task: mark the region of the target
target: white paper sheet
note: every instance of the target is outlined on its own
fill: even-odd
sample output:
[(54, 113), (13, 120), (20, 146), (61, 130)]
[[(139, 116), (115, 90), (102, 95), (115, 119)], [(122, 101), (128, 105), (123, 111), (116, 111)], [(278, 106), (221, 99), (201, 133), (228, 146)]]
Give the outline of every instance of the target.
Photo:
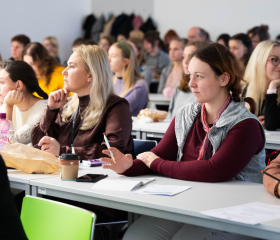
[(155, 178), (146, 178), (134, 177), (118, 176), (120, 177), (105, 179), (103, 179), (94, 184), (92, 188), (91, 189), (105, 190), (118, 191), (131, 191), (132, 189), (140, 187), (153, 181), (155, 181)]
[(187, 190), (191, 188), (190, 186), (185, 186), (167, 185), (163, 185), (153, 184), (151, 185), (144, 186), (137, 190), (134, 190), (133, 193), (141, 194), (154, 195), (155, 195), (174, 196), (175, 195), (182, 192)]
[(209, 216), (229, 220), (252, 225), (257, 224), (264, 222), (273, 220), (278, 219), (280, 218), (280, 205), (266, 204), (267, 203), (257, 202), (253, 202), (251, 203), (235, 206), (224, 208), (202, 211), (201, 213)]

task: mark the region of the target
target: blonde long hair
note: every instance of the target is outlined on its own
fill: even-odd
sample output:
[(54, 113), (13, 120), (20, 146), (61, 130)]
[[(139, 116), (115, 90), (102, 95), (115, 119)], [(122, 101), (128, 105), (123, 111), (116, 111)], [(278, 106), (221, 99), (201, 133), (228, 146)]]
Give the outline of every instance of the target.
[(50, 54), (52, 57), (56, 57), (58, 56), (59, 46), (57, 38), (53, 36), (47, 36), (49, 37), (45, 37), (44, 39), (45, 40), (43, 41), (48, 40), (52, 46), (56, 49), (54, 53), (50, 53)]
[[(129, 60), (128, 64), (125, 67), (124, 72), (122, 77), (125, 83), (124, 89), (120, 95), (120, 97), (122, 97), (135, 85), (137, 80), (141, 78), (140, 72), (139, 68), (137, 64), (137, 60), (133, 49), (128, 43), (123, 40), (121, 40), (116, 43), (112, 45), (118, 48), (122, 51), (122, 57), (124, 58), (128, 58)], [(116, 82), (116, 76), (114, 76), (114, 85)]]
[[(85, 130), (92, 129), (96, 125), (99, 120), (100, 116), (105, 108), (107, 101), (109, 97), (113, 92), (112, 74), (107, 53), (104, 49), (95, 45), (81, 45), (73, 50), (84, 60), (85, 66), (87, 72), (91, 73), (93, 80), (89, 85), (90, 91), (89, 95), (90, 99), (88, 106), (84, 112), (84, 119), (82, 125), (80, 129)], [(75, 112), (79, 106), (79, 99), (77, 95), (78, 94), (74, 94), (71, 100), (64, 105), (62, 113), (62, 120), (65, 122), (72, 120)]]
[[(280, 43), (275, 41), (268, 40), (260, 43), (256, 47), (253, 52), (246, 68), (244, 76), (244, 80), (246, 81), (247, 87), (246, 97), (250, 97), (254, 99), (256, 105), (255, 114), (257, 116), (259, 112), (263, 106), (263, 102), (267, 89), (268, 85), (266, 80), (266, 76), (265, 67), (270, 53), (273, 47), (280, 46)], [(280, 94), (278, 90), (278, 97), (277, 102), (280, 103)]]

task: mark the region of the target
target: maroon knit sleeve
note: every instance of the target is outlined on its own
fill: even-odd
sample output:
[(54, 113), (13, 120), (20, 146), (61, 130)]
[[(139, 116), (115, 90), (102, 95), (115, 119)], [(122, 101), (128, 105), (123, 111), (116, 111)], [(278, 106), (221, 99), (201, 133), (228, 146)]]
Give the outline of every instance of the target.
[(261, 131), (259, 123), (254, 119), (246, 119), (235, 125), (229, 132), (217, 151), (209, 160), (198, 160), (194, 159), (189, 161), (183, 161), (177, 162), (160, 159), (154, 160), (151, 165), (151, 170), (173, 178), (193, 181), (210, 182), (217, 182), (230, 180), (238, 174), (249, 162), (253, 156), (261, 151), (264, 145), (264, 138)]
[[(151, 150), (151, 152), (152, 152), (158, 156), (163, 159), (169, 159), (175, 161), (176, 161), (177, 154), (178, 150), (176, 138), (175, 133), (175, 118), (174, 118), (168, 128), (162, 139), (156, 147)], [(149, 174), (153, 173), (141, 160), (135, 159), (133, 165), (133, 166), (123, 173), (123, 175), (130, 176), (135, 176), (140, 175)]]

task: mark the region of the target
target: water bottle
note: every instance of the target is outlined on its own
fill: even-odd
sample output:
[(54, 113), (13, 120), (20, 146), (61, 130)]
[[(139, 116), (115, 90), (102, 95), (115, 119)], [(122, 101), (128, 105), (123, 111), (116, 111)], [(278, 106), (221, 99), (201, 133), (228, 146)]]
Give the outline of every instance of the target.
[(8, 120), (6, 120), (6, 113), (0, 113), (0, 150), (3, 150), (4, 149), (4, 145), (8, 142), (9, 142), (9, 132), (10, 124)]

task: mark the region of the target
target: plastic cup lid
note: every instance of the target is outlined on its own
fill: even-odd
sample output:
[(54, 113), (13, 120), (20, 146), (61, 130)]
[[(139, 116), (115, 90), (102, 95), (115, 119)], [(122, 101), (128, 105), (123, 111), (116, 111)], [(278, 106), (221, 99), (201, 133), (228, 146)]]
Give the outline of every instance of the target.
[(76, 154), (68, 153), (64, 153), (58, 158), (61, 160), (79, 160), (80, 159), (78, 155)]

